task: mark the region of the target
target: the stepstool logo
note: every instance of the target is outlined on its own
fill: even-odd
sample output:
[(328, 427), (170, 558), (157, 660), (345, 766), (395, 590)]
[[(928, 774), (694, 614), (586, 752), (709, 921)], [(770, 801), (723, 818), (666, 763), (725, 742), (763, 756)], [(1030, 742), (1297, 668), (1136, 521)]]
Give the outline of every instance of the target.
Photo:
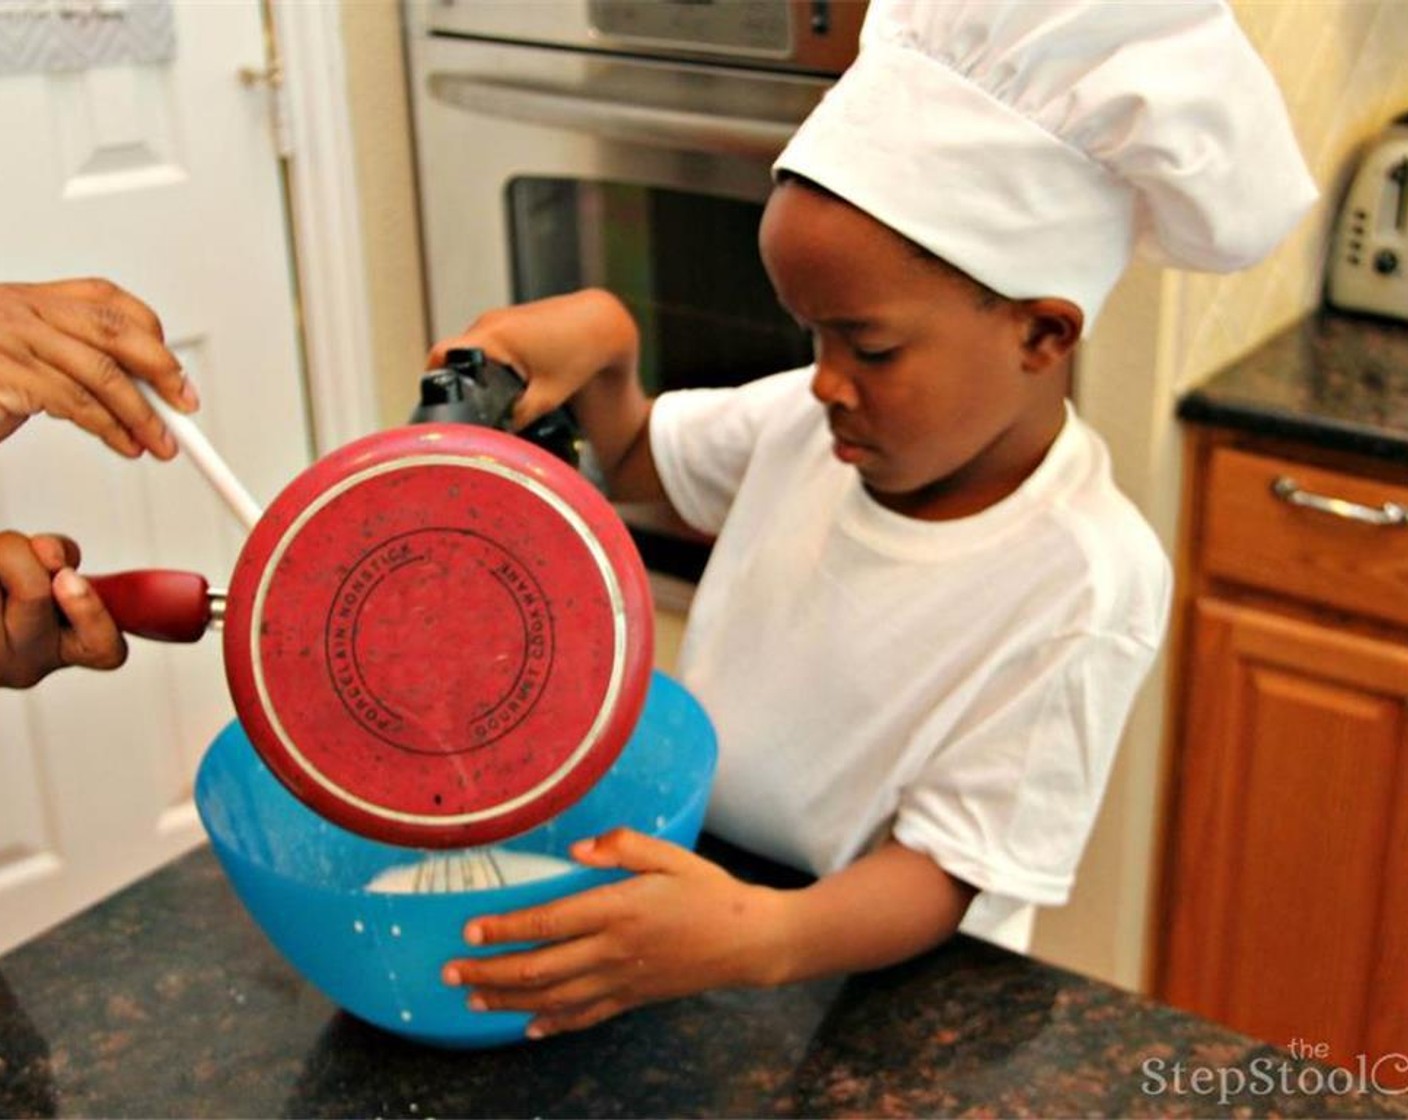
[(1261, 1055), (1243, 1064), (1222, 1066), (1199, 1064), (1156, 1057), (1146, 1059), (1140, 1066), (1144, 1077), (1140, 1089), (1146, 1096), (1192, 1096), (1214, 1099), (1223, 1107), (1239, 1097), (1353, 1095), (1373, 1094), (1400, 1095), (1408, 1091), (1408, 1055), (1396, 1052), (1380, 1055), (1359, 1054), (1347, 1065), (1307, 1065), (1308, 1061), (1327, 1063), (1333, 1061), (1330, 1044), (1294, 1038), (1287, 1047), (1291, 1056)]

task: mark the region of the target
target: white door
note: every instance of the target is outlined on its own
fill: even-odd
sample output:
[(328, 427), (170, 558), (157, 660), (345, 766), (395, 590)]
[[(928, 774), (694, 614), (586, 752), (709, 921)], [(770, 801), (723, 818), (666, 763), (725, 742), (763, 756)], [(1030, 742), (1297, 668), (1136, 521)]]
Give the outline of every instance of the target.
[[(7, 153), (0, 171), (0, 277), (17, 281), (99, 274), (120, 283), (153, 305), (205, 402), (197, 420), (259, 500), (266, 503), (311, 457), (281, 181), (264, 91), (240, 84), (238, 70), (264, 64), (260, 0), (177, 1), (166, 8), (174, 20), (175, 44), (160, 61), (94, 65), (78, 71), (0, 73), (0, 130)], [(0, 952), (197, 843), (202, 835), (190, 801), (193, 775), (204, 748), (231, 714), (216, 634), (195, 646), (169, 647), (133, 640), (130, 663), (116, 674), (62, 671), (25, 693), (0, 690)], [(148, 566), (190, 568), (222, 586), (231, 572), (243, 533), (187, 462), (126, 464), (84, 432), (40, 416), (0, 447), (0, 525), (30, 532), (59, 529), (79, 540), (88, 572)], [(17, 22), (59, 9), (67, 20), (105, 20), (109, 37), (145, 3), (144, 20), (156, 10), (147, 0), (0, 5), (0, 35), (39, 34)]]

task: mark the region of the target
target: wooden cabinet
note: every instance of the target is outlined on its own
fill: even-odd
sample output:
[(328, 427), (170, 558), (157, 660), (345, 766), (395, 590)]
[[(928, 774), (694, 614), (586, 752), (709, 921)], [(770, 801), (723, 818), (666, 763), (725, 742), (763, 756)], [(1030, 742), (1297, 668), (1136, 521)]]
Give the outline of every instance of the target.
[[(1328, 1046), (1329, 1061), (1348, 1066), (1408, 1051), (1408, 531), (1396, 507), (1408, 507), (1408, 466), (1333, 454), (1214, 429), (1192, 429), (1176, 637), (1178, 655), (1155, 983), (1159, 997), (1279, 1045)], [(1403, 1064), (1388, 1059), (1378, 1067), (1380, 1085), (1408, 1086)]]

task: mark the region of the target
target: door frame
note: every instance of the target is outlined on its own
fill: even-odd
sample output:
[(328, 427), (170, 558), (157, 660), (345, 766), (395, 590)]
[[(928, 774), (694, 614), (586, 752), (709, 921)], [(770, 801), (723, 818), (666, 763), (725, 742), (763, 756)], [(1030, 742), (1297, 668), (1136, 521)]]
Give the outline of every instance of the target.
[(273, 112), (283, 115), (286, 180), (296, 282), (315, 453), (320, 455), (381, 427), (377, 412), (369, 300), (341, 24), (342, 4), (272, 3), (267, 8), (284, 80)]

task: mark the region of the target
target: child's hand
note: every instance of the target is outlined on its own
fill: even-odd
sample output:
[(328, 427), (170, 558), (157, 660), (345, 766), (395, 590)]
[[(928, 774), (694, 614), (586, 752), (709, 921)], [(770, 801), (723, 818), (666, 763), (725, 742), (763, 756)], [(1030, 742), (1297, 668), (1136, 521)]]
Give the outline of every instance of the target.
[(633, 877), (548, 904), (504, 915), (471, 919), (464, 935), (473, 946), (540, 940), (545, 945), (519, 953), (452, 960), (443, 967), (444, 981), (471, 989), (470, 1006), (476, 1010), (516, 1010), (536, 1013), (528, 1031), (530, 1038), (587, 1027), (636, 1006), (714, 988), (767, 982), (766, 948), (775, 931), (778, 893), (749, 885), (684, 848), (625, 828), (575, 844), (571, 854), (581, 863), (600, 868), (622, 868), (636, 873)]
[(633, 320), (618, 299), (602, 290), (586, 290), (484, 312), (460, 335), (439, 341), (428, 356), (427, 369), (443, 366), (449, 349), (479, 347), (492, 359), (512, 367), (528, 384), (514, 411), (513, 426), (519, 429), (572, 398), (580, 389), (607, 369), (633, 367), (638, 339)]
[(80, 665), (101, 670), (120, 667), (128, 655), (125, 640), (92, 587), (73, 570), (80, 558), (77, 545), (67, 538), (48, 534), (29, 538), (17, 532), (0, 532), (0, 687), (28, 688), (59, 667)]
[(103, 280), (74, 280), (39, 284), (0, 284), (0, 440), (9, 435), (39, 411), (70, 421), (94, 434), (123, 456), (136, 457), (145, 449), (164, 460), (176, 455), (176, 443), (132, 380), (146, 381), (172, 406), (184, 412), (194, 411), (199, 402), (174, 355), (166, 348), (160, 321), (148, 306), (122, 289)]

